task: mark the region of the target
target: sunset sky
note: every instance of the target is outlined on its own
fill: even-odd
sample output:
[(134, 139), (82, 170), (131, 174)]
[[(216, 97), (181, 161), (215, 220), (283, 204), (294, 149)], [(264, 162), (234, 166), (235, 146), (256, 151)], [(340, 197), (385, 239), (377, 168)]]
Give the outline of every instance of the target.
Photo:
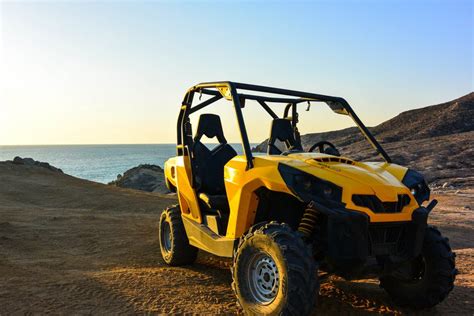
[[(375, 125), (405, 110), (451, 100), (473, 91), (473, 1), (353, 1), (276, 2), (254, 1), (222, 1), (96, 2), (70, 1), (42, 2), (0, 2), (0, 145), (27, 144), (64, 144), (175, 143), (176, 118), (184, 91), (198, 82), (228, 80), (274, 86), (345, 97), (368, 126)], [(316, 108), (303, 120), (303, 132), (325, 131), (350, 126), (351, 120)], [(264, 112), (247, 106), (244, 112), (252, 143), (262, 140), (268, 136), (270, 122)], [(229, 141), (239, 140), (229, 103), (222, 103), (223, 119)]]

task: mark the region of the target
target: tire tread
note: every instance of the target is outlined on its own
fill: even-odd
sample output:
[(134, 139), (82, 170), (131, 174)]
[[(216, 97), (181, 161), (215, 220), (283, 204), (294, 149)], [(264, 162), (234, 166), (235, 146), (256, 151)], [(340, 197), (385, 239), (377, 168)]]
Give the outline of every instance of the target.
[[(308, 315), (312, 310), (316, 302), (316, 298), (319, 290), (319, 283), (317, 277), (317, 264), (313, 259), (309, 248), (300, 237), (298, 233), (292, 230), (289, 225), (275, 222), (270, 222), (264, 225), (259, 224), (257, 228), (251, 228), (247, 234), (240, 239), (239, 243), (234, 252), (232, 272), (232, 288), (238, 299), (238, 303), (247, 313), (254, 314), (256, 311), (248, 310), (239, 300), (240, 292), (238, 288), (237, 271), (242, 247), (247, 241), (256, 235), (264, 235), (270, 238), (273, 242), (277, 244), (286, 262), (288, 279), (293, 281), (288, 289), (287, 300), (287, 304), (279, 314), (284, 315)], [(308, 273), (314, 275), (314, 277), (308, 277)]]
[(400, 281), (393, 277), (384, 277), (380, 279), (380, 286), (385, 289), (397, 305), (418, 309), (429, 308), (436, 305), (445, 299), (454, 287), (455, 276), (459, 273), (455, 267), (455, 253), (452, 252), (448, 239), (443, 237), (438, 229), (432, 226), (428, 226), (425, 235), (423, 250), (424, 254), (430, 262), (430, 267), (432, 270), (421, 291), (419, 290), (414, 293), (402, 293), (399, 288)]

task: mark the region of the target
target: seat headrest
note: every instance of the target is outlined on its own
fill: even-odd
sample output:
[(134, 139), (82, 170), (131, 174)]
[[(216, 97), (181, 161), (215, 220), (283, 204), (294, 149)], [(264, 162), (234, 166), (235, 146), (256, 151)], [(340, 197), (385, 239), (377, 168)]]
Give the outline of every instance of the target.
[(224, 136), (221, 121), (219, 116), (214, 114), (201, 114), (199, 119), (197, 131), (195, 137), (195, 141), (199, 141), (203, 135), (207, 136), (209, 138), (217, 137), (219, 143), (223, 144), (227, 143), (227, 142)]
[(298, 150), (302, 150), (301, 144), (295, 139), (294, 132), (292, 125), (290, 120), (283, 118), (275, 118), (272, 122), (270, 135), (268, 145), (268, 154), (276, 154), (281, 153), (281, 150), (276, 147), (275, 144), (276, 140), (284, 142), (288, 150), (294, 149)]
[(270, 138), (271, 140), (275, 140), (277, 139), (283, 142), (290, 141), (290, 143), (295, 143), (294, 138), (293, 129), (291, 125), (291, 121), (287, 119), (281, 118), (277, 118), (272, 121), (272, 122)]

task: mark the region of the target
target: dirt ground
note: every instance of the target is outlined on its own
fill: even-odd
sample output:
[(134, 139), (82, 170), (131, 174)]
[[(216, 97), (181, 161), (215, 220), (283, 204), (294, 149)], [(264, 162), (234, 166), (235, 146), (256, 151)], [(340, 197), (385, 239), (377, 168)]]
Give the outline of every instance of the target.
[[(175, 313), (198, 314), (240, 314), (231, 286), (231, 277), (227, 262), (201, 252), (197, 263), (191, 266), (176, 268), (167, 267), (160, 258), (156, 234), (157, 221), (161, 210), (176, 201), (171, 197), (106, 186), (55, 173), (39, 168), (0, 163), (0, 314), (52, 313), (57, 314)], [(431, 223), (438, 226), (449, 239), (457, 255), (458, 276), (455, 289), (445, 301), (434, 309), (420, 313), (428, 315), (441, 314), (474, 315), (474, 280), (473, 276), (474, 248), (473, 232), (474, 212), (474, 190), (438, 195), (440, 205), (432, 212)], [(384, 313), (395, 314), (414, 313), (394, 306), (375, 279), (350, 282), (332, 277), (322, 283), (317, 311), (323, 314), (343, 314), (360, 315)]]

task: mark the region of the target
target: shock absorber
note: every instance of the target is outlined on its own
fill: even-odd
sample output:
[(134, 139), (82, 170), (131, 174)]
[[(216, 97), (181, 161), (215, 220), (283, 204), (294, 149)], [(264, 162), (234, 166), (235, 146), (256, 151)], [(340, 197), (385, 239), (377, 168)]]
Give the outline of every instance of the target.
[(319, 216), (319, 212), (315, 209), (312, 203), (310, 203), (305, 210), (299, 225), (298, 227), (298, 231), (300, 232), (307, 238), (311, 237), (318, 223)]

